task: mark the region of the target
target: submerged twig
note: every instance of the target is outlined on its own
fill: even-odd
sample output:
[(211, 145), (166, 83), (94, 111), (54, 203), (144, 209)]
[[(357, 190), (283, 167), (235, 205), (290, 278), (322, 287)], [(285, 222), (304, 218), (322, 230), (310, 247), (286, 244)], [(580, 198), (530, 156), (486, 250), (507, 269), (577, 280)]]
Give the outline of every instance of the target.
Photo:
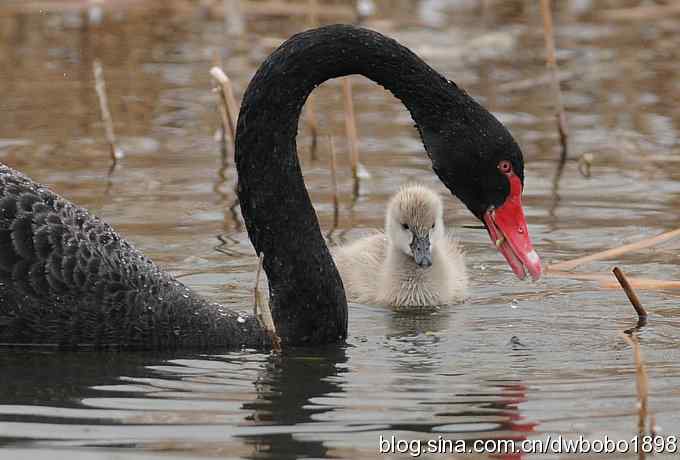
[[(636, 388), (639, 405), (638, 412), (638, 432), (641, 438), (646, 434), (645, 423), (648, 412), (648, 396), (649, 390), (648, 377), (641, 352), (638, 338), (634, 335), (629, 335), (622, 333), (623, 339), (631, 346), (633, 350), (636, 369)], [(644, 454), (643, 448), (638, 451)]]
[(546, 50), (546, 64), (551, 76), (551, 85), (555, 101), (556, 115), (557, 125), (562, 149), (559, 162), (564, 163), (567, 157), (567, 151), (568, 129), (566, 117), (562, 100), (559, 78), (555, 53), (555, 47), (551, 6), (551, 0), (541, 0), (541, 10), (543, 18), (544, 34)]
[(645, 318), (649, 315), (641, 303), (637, 295), (633, 289), (623, 271), (618, 267), (614, 267), (613, 272), (634, 308), (636, 312), (640, 318)]
[(334, 212), (333, 217), (333, 227), (334, 229), (338, 227), (339, 219), (339, 202), (337, 180), (336, 173), (337, 169), (336, 164), (336, 154), (333, 140), (332, 136), (329, 136), (330, 161), (331, 177), (332, 188), (333, 198), (333, 208)]
[(355, 198), (359, 195), (360, 182), (359, 171), (359, 146), (358, 135), (352, 95), (351, 80), (347, 77), (342, 80), (342, 86), (344, 103), (345, 121), (346, 132), (350, 155), (350, 159), (353, 181), (353, 194)]
[(117, 164), (118, 159), (124, 158), (123, 152), (118, 149), (116, 145), (116, 140), (113, 125), (112, 117), (110, 112), (106, 90), (106, 84), (104, 79), (102, 66), (99, 60), (95, 60), (93, 64), (93, 70), (95, 81), (95, 89), (97, 93), (99, 102), (102, 121), (104, 124), (106, 138), (110, 148), (110, 154), (112, 165), (109, 172), (111, 173)]
[(263, 263), (264, 254), (260, 253), (258, 262), (258, 266), (256, 274), (256, 280), (254, 288), (254, 314), (259, 324), (269, 336), (272, 342), (272, 350), (276, 352), (281, 352), (281, 340), (277, 333), (276, 329), (268, 303), (263, 297), (259, 286)]
[(547, 271), (567, 271), (585, 263), (595, 261), (616, 257), (634, 251), (644, 249), (660, 244), (677, 237), (680, 237), (680, 228), (675, 230), (658, 235), (654, 237), (596, 253), (586, 256), (554, 264), (547, 267)]
[(222, 121), (225, 126), (225, 131), (228, 129), (232, 140), (235, 140), (236, 128), (236, 122), (238, 115), (238, 108), (233, 93), (233, 88), (230, 80), (220, 67), (215, 66), (210, 69), (211, 76), (216, 80), (219, 85), (219, 89), (220, 101), (222, 105), (221, 114), (227, 115), (225, 116)]

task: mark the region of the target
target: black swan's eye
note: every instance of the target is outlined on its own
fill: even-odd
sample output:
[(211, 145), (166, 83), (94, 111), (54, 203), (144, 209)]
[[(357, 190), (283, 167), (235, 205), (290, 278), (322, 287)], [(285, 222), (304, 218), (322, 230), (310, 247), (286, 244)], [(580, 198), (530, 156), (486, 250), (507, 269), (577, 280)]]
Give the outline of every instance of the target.
[(404, 223), (401, 224), (401, 225), (404, 230), (408, 230), (409, 229), (409, 225)]
[(503, 160), (498, 163), (498, 168), (502, 173), (507, 174), (511, 172), (512, 172), (512, 167), (509, 161), (505, 160)]

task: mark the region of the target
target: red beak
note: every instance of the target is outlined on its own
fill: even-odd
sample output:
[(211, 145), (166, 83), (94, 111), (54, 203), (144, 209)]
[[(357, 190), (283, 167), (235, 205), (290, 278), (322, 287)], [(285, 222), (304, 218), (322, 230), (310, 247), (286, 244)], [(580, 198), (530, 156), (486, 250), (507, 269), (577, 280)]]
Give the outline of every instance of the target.
[(515, 274), (520, 279), (525, 279), (527, 270), (533, 280), (539, 280), (542, 270), (540, 258), (533, 248), (529, 234), (521, 202), (522, 185), (520, 179), (511, 172), (507, 175), (510, 182), (510, 194), (506, 201), (498, 208), (486, 212), (482, 217), (493, 242), (505, 258)]

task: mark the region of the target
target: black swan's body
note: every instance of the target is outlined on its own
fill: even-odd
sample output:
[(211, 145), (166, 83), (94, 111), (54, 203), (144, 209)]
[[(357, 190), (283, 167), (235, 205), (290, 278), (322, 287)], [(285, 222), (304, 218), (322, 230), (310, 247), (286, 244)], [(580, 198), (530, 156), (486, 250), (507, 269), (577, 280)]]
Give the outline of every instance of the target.
[[(303, 181), (297, 157), (295, 139), (300, 111), (309, 93), (326, 79), (358, 73), (378, 82), (403, 101), (413, 117), (438, 176), (487, 227), (493, 238), (499, 233), (509, 237), (497, 243), (517, 274), (524, 264), (533, 276), (540, 273), (540, 263), (530, 244), (519, 199), (523, 181), (522, 154), (509, 133), (487, 110), (397, 42), (377, 33), (356, 27), (336, 25), (298, 34), (286, 42), (264, 62), (252, 80), (244, 96), (239, 117), (236, 140), (236, 161), (239, 177), (238, 193), (246, 226), (256, 251), (264, 254), (264, 267), (268, 276), (273, 317), (284, 344), (330, 343), (344, 340), (347, 333), (347, 306), (342, 283), (325, 243)], [(10, 168), (1, 166), (0, 177), (0, 343), (53, 344), (65, 347), (80, 346), (142, 348), (263, 346), (269, 340), (251, 316), (242, 316), (206, 301), (161, 270), (103, 222)], [(519, 226), (525, 239), (516, 244), (506, 230), (507, 221)], [(503, 249), (516, 254), (512, 261)], [(533, 257), (523, 257), (530, 248)]]
[(0, 344), (50, 344), (70, 348), (86, 346), (158, 349), (162, 348), (261, 345), (264, 338), (252, 317), (244, 317), (205, 300), (163, 271), (127, 241), (121, 238), (109, 225), (10, 168), (0, 165)]

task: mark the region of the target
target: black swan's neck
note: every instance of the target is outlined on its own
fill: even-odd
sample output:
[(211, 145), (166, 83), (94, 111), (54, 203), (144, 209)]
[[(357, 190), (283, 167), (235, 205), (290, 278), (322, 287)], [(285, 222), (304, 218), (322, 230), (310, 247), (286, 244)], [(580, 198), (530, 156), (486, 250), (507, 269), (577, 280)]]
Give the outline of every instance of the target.
[(265, 132), (259, 131), (261, 142), (273, 147), (295, 138), (301, 109), (312, 90), (325, 81), (334, 78), (354, 74), (360, 74), (383, 86), (403, 102), (416, 122), (431, 127), (448, 119), (447, 115), (451, 109), (459, 108), (470, 98), (407, 48), (392, 39), (370, 30), (344, 25), (335, 25), (301, 33), (292, 37), (279, 47), (261, 66), (252, 80), (244, 96), (240, 118), (239, 128), (243, 130), (240, 137), (241, 142), (248, 142), (248, 126), (267, 127)]
[(300, 113), (307, 97), (314, 88), (328, 79), (353, 74), (360, 74), (382, 85), (403, 102), (415, 121), (437, 172), (437, 159), (428, 145), (429, 134), (442, 131), (449, 120), (464, 119), (478, 112), (485, 117), (487, 112), (462, 91), (397, 42), (375, 32), (351, 26), (335, 25), (298, 34), (287, 41), (262, 64), (245, 92), (239, 117), (236, 139), (236, 160), (239, 177), (239, 196), (246, 225), (256, 251), (264, 253), (264, 264), (270, 284), (272, 311), (283, 340), (289, 343), (319, 343), (345, 338), (347, 330), (347, 307), (342, 283), (320, 231), (318, 221), (305, 187), (297, 157), (295, 141)]

